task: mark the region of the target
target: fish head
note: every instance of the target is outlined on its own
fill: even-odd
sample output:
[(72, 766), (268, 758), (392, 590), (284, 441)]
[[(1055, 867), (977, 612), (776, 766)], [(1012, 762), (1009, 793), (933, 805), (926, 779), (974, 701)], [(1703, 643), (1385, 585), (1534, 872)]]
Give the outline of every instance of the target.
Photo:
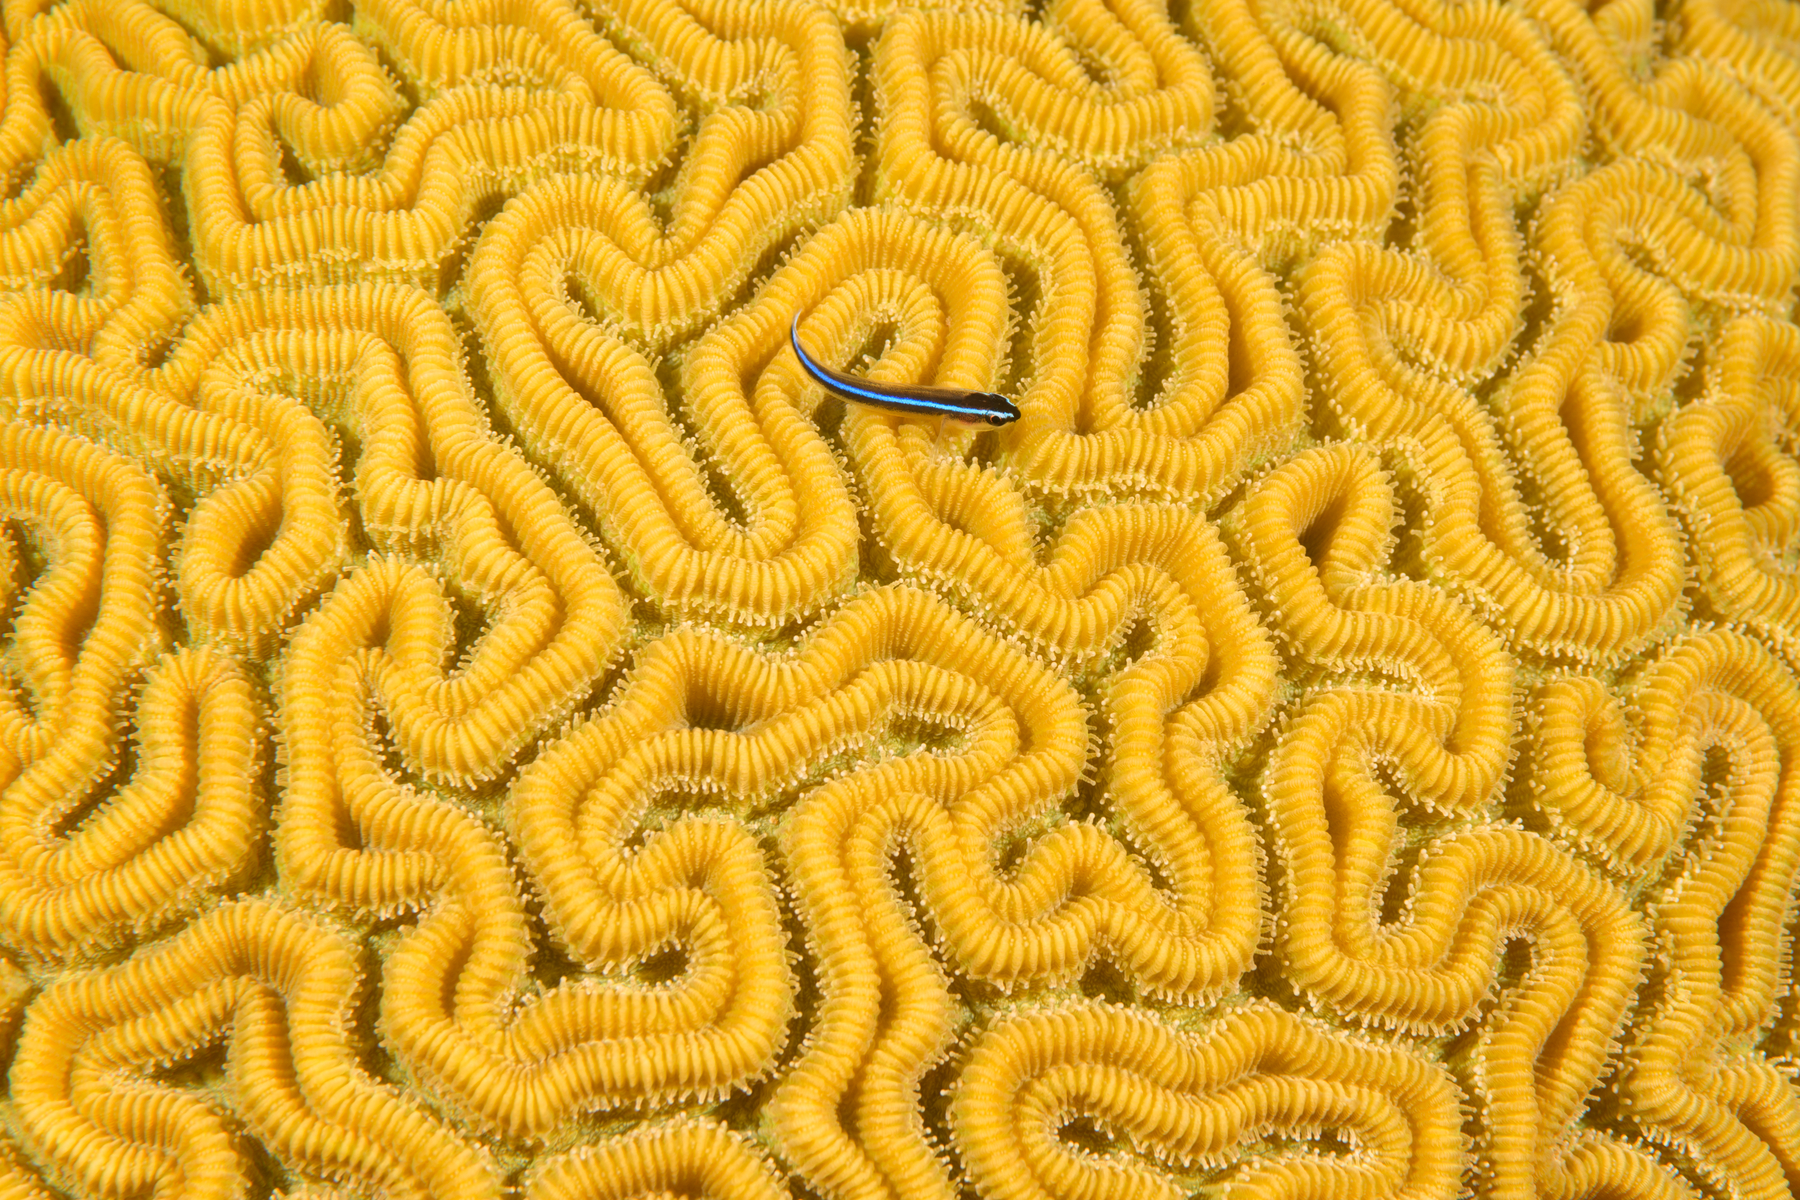
[(1016, 403), (1004, 396), (994, 393), (978, 393), (978, 398), (984, 407), (983, 420), (990, 427), (1003, 427), (1021, 419), (1022, 411)]

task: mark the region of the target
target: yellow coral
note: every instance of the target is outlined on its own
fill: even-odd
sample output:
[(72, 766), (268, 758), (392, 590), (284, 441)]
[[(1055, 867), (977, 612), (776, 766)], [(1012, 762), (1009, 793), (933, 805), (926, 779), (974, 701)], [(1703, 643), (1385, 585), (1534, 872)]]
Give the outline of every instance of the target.
[[(492, 1198), (1092, 1196), (1791, 1197), (1800, 1164), (1790, 926), (1800, 870), (1800, 15), (1785, 0), (1517, 0), (869, 2), (746, 0), (5, 0), (0, 183), (0, 1195), (235, 1197), (250, 1190)], [(952, 429), (824, 397), (787, 345), (792, 321), (821, 360), (886, 381), (1005, 391), (1025, 414), (1003, 430)]]

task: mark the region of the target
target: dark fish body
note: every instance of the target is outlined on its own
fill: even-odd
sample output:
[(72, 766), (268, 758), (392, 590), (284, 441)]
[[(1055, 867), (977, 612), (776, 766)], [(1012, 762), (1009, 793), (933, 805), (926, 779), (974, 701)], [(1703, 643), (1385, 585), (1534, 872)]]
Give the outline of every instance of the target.
[(801, 365), (818, 385), (845, 399), (892, 411), (918, 416), (937, 417), (973, 424), (999, 427), (1020, 419), (1021, 411), (1015, 403), (999, 394), (921, 385), (890, 385), (860, 378), (826, 366), (809, 357), (798, 340), (798, 317), (797, 313), (790, 330), (790, 340)]

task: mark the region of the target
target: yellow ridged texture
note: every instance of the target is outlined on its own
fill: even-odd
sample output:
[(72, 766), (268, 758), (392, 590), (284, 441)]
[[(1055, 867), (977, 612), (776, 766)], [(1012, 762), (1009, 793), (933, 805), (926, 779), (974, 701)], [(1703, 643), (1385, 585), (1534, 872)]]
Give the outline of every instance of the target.
[[(1800, 1193), (1800, 305), (1800, 4), (1793, 0), (845, 0), (0, 0), (0, 1200), (505, 1200), (1184, 1200), (1796, 1200)], [(845, 402), (815, 385), (788, 345), (792, 322), (814, 358), (884, 383), (1003, 392), (1024, 416), (987, 430)]]

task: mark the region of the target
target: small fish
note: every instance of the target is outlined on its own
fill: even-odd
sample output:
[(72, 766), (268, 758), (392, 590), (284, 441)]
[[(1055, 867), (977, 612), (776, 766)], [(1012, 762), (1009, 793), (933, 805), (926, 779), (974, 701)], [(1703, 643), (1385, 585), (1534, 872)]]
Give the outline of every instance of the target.
[(798, 340), (798, 317), (796, 313), (789, 333), (792, 346), (802, 366), (819, 385), (842, 398), (905, 414), (940, 417), (940, 431), (944, 420), (977, 426), (1000, 427), (1018, 420), (1023, 413), (1014, 402), (999, 394), (922, 385), (892, 385), (862, 379), (820, 364), (808, 356)]

